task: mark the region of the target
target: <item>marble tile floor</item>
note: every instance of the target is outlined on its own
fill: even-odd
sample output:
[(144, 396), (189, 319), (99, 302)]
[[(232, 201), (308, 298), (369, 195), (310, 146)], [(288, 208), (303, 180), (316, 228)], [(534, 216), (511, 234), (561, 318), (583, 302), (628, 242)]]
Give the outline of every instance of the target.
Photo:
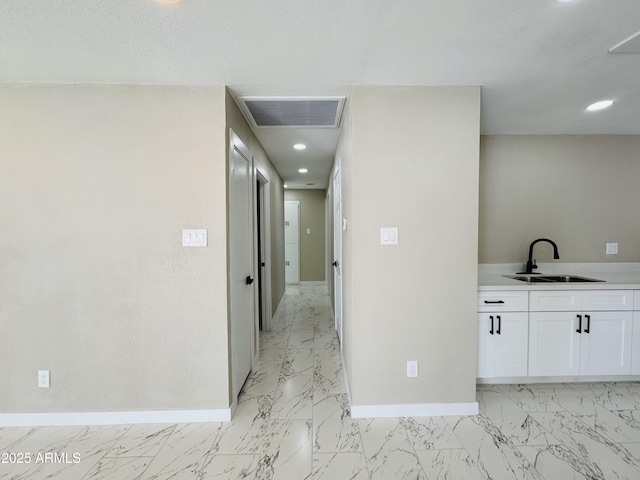
[[(261, 334), (261, 359), (244, 386), (233, 421), (226, 423), (19, 428), (0, 428), (0, 480), (86, 480), (253, 479), (264, 480), (461, 479), (510, 479), (561, 480), (640, 479), (640, 383), (600, 383), (523, 385), (479, 385), (477, 391), (480, 412), (479, 416), (351, 420), (326, 283), (309, 282), (288, 288), (271, 331)], [(35, 462), (38, 452), (55, 452), (67, 455), (64, 463)], [(31, 463), (16, 463), (19, 454), (31, 453)]]

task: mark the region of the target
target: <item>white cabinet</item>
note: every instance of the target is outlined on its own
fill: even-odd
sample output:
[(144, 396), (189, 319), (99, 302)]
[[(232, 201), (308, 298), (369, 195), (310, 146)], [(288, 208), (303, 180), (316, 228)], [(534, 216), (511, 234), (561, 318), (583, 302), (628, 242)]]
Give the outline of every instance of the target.
[(633, 315), (631, 311), (633, 299), (632, 292), (621, 290), (594, 290), (590, 291), (536, 291), (530, 293), (529, 344), (529, 376), (614, 375), (631, 374), (631, 340)]
[(501, 312), (498, 314), (480, 313), (478, 325), (478, 368), (477, 377), (482, 378), (527, 376), (527, 349), (528, 327), (528, 314), (524, 312)]
[(633, 322), (632, 345), (631, 374), (634, 375), (640, 375), (640, 290), (634, 291), (634, 305)]
[(528, 292), (481, 292), (479, 296), (478, 343), (478, 363), (477, 378), (526, 376), (527, 372), (528, 314)]

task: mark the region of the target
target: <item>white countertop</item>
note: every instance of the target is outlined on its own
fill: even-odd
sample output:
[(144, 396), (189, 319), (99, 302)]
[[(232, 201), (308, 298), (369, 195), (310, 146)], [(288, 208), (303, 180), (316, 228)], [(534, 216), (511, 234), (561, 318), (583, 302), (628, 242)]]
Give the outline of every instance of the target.
[(535, 273), (549, 275), (560, 274), (573, 275), (603, 280), (603, 282), (595, 282), (555, 283), (551, 282), (529, 283), (504, 277), (503, 275), (513, 275), (524, 270), (524, 264), (483, 264), (478, 267), (478, 290), (519, 290), (523, 291), (540, 290), (582, 290), (605, 289), (623, 289), (640, 290), (640, 263), (635, 262), (603, 263), (555, 263), (540, 264)]

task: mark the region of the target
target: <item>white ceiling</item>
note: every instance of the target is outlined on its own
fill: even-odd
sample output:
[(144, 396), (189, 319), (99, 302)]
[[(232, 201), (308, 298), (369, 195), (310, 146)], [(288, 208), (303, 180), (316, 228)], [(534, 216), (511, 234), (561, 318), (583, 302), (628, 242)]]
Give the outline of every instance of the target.
[[(507, 134), (640, 134), (640, 55), (632, 53), (608, 53), (609, 49), (640, 30), (640, 0), (576, 0), (570, 4), (549, 0), (329, 0), (304, 2), (293, 0), (185, 0), (168, 6), (148, 0), (1, 0), (0, 5), (0, 82), (69, 83), (111, 83), (201, 86), (228, 85), (234, 95), (348, 95), (351, 84), (420, 85), (482, 85), (481, 132)], [(256, 129), (256, 133), (287, 183), (312, 182), (324, 186), (339, 132), (332, 130)], [(616, 100), (614, 106), (604, 112), (587, 114), (583, 107), (604, 97)], [(303, 153), (292, 151), (291, 144), (301, 141), (310, 146)], [(311, 170), (303, 177), (295, 171), (303, 164)]]

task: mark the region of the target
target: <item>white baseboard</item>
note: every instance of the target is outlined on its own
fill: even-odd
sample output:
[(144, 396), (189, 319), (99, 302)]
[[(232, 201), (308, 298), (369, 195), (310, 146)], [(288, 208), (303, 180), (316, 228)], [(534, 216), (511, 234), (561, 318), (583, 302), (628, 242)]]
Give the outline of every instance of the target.
[(194, 410), (137, 411), (123, 412), (89, 412), (67, 413), (30, 413), (0, 414), (0, 427), (39, 426), (60, 426), (138, 424), (177, 423), (224, 422), (231, 421), (232, 409)]
[(400, 417), (458, 416), (478, 415), (478, 402), (470, 402), (468, 403), (440, 403), (384, 405), (351, 405), (351, 418), (377, 418)]

